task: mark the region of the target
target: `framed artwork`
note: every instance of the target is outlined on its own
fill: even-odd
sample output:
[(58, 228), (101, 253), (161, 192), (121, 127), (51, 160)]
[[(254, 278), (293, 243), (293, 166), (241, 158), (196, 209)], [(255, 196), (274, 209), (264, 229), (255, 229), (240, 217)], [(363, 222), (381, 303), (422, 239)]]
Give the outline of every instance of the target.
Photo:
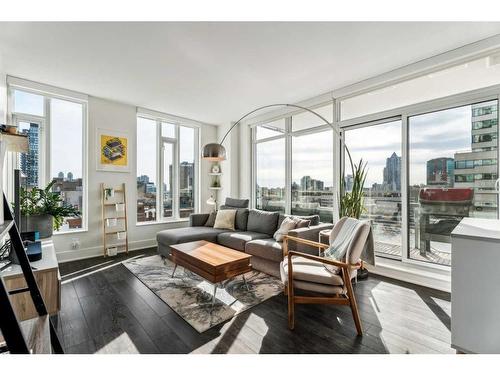
[(128, 147), (128, 134), (120, 131), (104, 129), (97, 129), (97, 136), (96, 143), (98, 148), (97, 157), (97, 170), (115, 172), (129, 172)]

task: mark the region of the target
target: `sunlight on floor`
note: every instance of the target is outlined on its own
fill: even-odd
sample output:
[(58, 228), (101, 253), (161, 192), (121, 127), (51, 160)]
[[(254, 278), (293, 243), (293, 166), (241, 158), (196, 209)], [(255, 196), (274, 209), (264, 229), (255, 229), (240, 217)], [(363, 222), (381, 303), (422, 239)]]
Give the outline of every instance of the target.
[[(137, 255), (139, 256), (132, 257), (120, 262), (114, 263), (107, 266), (96, 269), (95, 270), (84, 273), (69, 279), (64, 279), (60, 284), (64, 284), (80, 279), (96, 273), (122, 264), (123, 262), (142, 257), (142, 255)], [(76, 274), (84, 271), (87, 270), (95, 268), (97, 266), (93, 266), (75, 273), (72, 274)], [(98, 266), (102, 266), (103, 264), (107, 264), (108, 262), (104, 263), (102, 263)]]
[(96, 352), (98, 354), (110, 354), (114, 353), (127, 354), (138, 354), (139, 350), (137, 348), (126, 332), (124, 332), (112, 340), (108, 343), (107, 343)]
[[(446, 326), (440, 319), (436, 319), (436, 314), (422, 299), (421, 303), (415, 304), (414, 295), (419, 298), (418, 293), (414, 290), (391, 284), (390, 287), (386, 284), (382, 282), (371, 290), (369, 299), (372, 309), (371, 313), (375, 315), (379, 323), (381, 328), (379, 332), (372, 332), (380, 338), (389, 353), (436, 353), (436, 348), (451, 350), (448, 343), (441, 341), (437, 338), (428, 337), (424, 337), (423, 332), (429, 333), (431, 331), (439, 333), (439, 337), (447, 337), (451, 339), (449, 330)], [(419, 314), (427, 322), (424, 324), (420, 321), (412, 320), (409, 316)], [(432, 299), (439, 305), (439, 300), (444, 306), (447, 302), (436, 299)], [(426, 342), (427, 339), (428, 345), (416, 344), (418, 342)]]

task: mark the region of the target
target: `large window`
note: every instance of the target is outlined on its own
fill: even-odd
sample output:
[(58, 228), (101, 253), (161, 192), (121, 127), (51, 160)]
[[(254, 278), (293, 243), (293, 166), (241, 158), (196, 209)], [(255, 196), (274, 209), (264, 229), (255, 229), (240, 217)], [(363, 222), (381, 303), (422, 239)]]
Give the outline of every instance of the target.
[[(254, 153), (254, 165), (255, 207), (260, 209), (300, 215), (319, 214), (322, 221), (332, 221), (334, 196), (333, 191), (334, 180), (333, 161), (333, 132), (328, 124), (313, 114), (306, 112), (301, 112), (284, 118), (255, 126), (253, 130)], [(333, 108), (332, 104), (313, 109), (332, 123)]]
[(285, 212), (285, 193), (286, 189), (285, 184), (285, 137), (273, 140), (259, 143), (256, 146), (256, 208), (264, 210)]
[[(497, 115), (498, 102), (494, 100), (409, 117), (409, 188), (409, 249), (408, 258), (446, 265), (451, 265), (451, 243), (450, 234), (463, 217), (497, 218), (498, 200), (494, 187), (498, 174), (498, 134)], [(479, 121), (493, 124), (485, 129), (475, 126)]]
[[(401, 235), (402, 227), (401, 169), (402, 151), (402, 122), (398, 120), (375, 125), (345, 130), (345, 142), (349, 150), (354, 163), (358, 163), (362, 158), (367, 164), (367, 176), (365, 182), (365, 189), (364, 210), (362, 214), (362, 218), (370, 221), (373, 230), (375, 243), (375, 251), (378, 256), (393, 258), (401, 258), (402, 239)], [(349, 162), (346, 158), (345, 165), (346, 191), (352, 191), (352, 174)]]
[(73, 100), (63, 99), (49, 94), (35, 93), (22, 89), (11, 87), (12, 106), (11, 113), (13, 121), (17, 126), (19, 132), (28, 136), (29, 151), (20, 155), (18, 164), (21, 171), (22, 185), (29, 189), (35, 187), (42, 188), (53, 181), (52, 191), (60, 195), (65, 204), (73, 206), (83, 214), (79, 217), (67, 217), (58, 232), (64, 232), (83, 228), (85, 215), (84, 193), (85, 181), (84, 143), (85, 129), (85, 102), (77, 99)]
[(197, 184), (196, 175), (198, 152), (198, 129), (160, 119), (138, 116), (137, 123), (137, 223), (158, 222), (186, 218), (195, 211)]
[(320, 220), (324, 222), (332, 222), (333, 216), (333, 185), (333, 130), (327, 130), (319, 132), (292, 137), (292, 179), (291, 192), (292, 196), (291, 209), (291, 213), (295, 215), (305, 215), (316, 214), (320, 216)]

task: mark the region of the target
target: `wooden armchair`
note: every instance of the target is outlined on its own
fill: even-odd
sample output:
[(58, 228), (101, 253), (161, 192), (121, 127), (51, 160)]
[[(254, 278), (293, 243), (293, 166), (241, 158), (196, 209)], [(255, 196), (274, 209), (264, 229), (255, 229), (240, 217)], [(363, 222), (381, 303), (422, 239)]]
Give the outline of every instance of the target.
[[(370, 228), (368, 223), (364, 223), (349, 247), (346, 257), (346, 261), (342, 262), (327, 258), (288, 250), (288, 241), (294, 241), (317, 247), (320, 251), (326, 249), (329, 245), (286, 235), (283, 241), (284, 260), (280, 268), (282, 280), (285, 285), (285, 293), (288, 297), (288, 324), (290, 329), (294, 329), (294, 314), (295, 304), (334, 304), (350, 306), (358, 335), (362, 336), (362, 328), (357, 305), (351, 281), (358, 269), (364, 265), (359, 258), (367, 239)], [(295, 295), (294, 289), (312, 292), (312, 296)], [(336, 267), (340, 270), (337, 273), (327, 269), (324, 265)], [(339, 228), (334, 228), (333, 234), (338, 233)], [(342, 219), (336, 226), (342, 225)]]

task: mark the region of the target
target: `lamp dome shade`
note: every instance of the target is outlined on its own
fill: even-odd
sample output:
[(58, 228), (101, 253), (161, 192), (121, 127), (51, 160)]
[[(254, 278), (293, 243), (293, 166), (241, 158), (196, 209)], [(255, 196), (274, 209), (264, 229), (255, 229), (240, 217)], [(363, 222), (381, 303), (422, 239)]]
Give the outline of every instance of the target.
[(202, 158), (206, 160), (213, 161), (219, 161), (226, 160), (226, 151), (223, 145), (222, 145), (218, 143), (209, 143), (204, 146), (202, 150)]

